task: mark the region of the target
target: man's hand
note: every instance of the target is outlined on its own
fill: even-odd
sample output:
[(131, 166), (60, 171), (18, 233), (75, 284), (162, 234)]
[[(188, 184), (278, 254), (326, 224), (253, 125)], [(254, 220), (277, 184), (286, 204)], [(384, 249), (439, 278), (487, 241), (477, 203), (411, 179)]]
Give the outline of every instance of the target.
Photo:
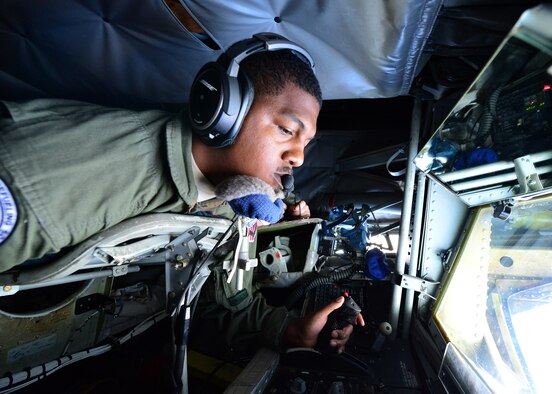
[[(343, 305), (344, 297), (341, 295), (338, 299), (319, 310), (299, 319), (290, 322), (284, 333), (283, 340), (288, 345), (298, 347), (314, 347), (318, 341), (318, 337), (328, 319), (329, 314)], [(348, 325), (338, 330), (331, 331), (330, 347), (335, 348), (338, 353), (343, 352), (353, 330), (353, 325)], [(355, 323), (363, 327), (365, 323), (361, 314), (359, 314)]]
[(301, 200), (301, 201), (295, 204), (289, 206), (285, 205), (284, 210), (285, 214), (284, 216), (286, 220), (306, 219), (310, 218), (310, 209), (305, 201)]

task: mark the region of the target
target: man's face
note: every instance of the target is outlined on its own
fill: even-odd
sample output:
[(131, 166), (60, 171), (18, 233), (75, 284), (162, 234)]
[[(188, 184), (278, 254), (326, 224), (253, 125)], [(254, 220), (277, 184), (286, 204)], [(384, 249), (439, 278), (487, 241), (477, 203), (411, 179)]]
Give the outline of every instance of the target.
[(228, 169), (233, 173), (258, 177), (276, 189), (282, 189), (281, 176), (292, 172), (292, 168), (302, 166), (304, 159), (304, 148), (315, 135), (316, 131), (316, 123), (320, 108), (316, 99), (305, 91), (292, 84), (288, 84), (282, 93), (277, 96), (266, 96), (256, 97), (245, 119), (235, 143), (228, 150), (229, 158)]

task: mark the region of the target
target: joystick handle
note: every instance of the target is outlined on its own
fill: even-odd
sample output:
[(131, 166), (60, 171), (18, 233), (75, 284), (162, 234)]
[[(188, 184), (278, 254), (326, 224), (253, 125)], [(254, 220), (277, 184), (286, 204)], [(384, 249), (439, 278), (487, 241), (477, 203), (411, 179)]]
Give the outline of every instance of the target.
[(331, 326), (331, 330), (340, 329), (350, 324), (353, 324), (356, 320), (358, 315), (361, 311), (361, 309), (358, 305), (348, 293), (344, 293), (345, 300), (342, 306), (331, 313), (328, 317), (328, 321), (327, 325)]
[(319, 336), (318, 345), (319, 348), (329, 350), (329, 342), (331, 338), (331, 333), (333, 330), (340, 329), (355, 322), (359, 313), (361, 312), (361, 308), (358, 305), (347, 293), (343, 294), (345, 300), (341, 307), (331, 312), (328, 316), (328, 320), (321, 332)]

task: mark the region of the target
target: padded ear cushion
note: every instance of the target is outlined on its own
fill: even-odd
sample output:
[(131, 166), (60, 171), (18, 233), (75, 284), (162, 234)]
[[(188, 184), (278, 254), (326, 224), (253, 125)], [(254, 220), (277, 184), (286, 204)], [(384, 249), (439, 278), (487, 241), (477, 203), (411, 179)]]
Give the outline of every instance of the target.
[(232, 128), (239, 114), (241, 103), (240, 84), (237, 78), (229, 77), (222, 66), (215, 62), (211, 62), (202, 67), (198, 73), (192, 85), (190, 92), (188, 112), (189, 117), (192, 128), (197, 135), (207, 144), (211, 146), (221, 146), (221, 142), (227, 139), (226, 135), (228, 130)]
[(241, 102), (240, 108), (233, 125), (229, 131), (225, 140), (221, 142), (220, 147), (229, 146), (235, 142), (244, 120), (252, 104), (254, 97), (254, 86), (252, 81), (244, 71), (240, 71), (238, 78), (240, 88)]

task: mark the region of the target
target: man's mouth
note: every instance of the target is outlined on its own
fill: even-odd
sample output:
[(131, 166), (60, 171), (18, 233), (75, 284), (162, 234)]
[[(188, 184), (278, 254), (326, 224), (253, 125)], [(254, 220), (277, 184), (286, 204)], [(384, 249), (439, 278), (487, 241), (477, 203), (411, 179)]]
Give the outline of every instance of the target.
[(274, 173), (274, 178), (275, 178), (280, 188), (283, 188), (283, 184), (282, 177), (288, 175), (293, 175), (293, 171), (290, 167), (289, 169), (285, 168), (279, 168), (275, 174)]
[(286, 174), (283, 174), (275, 173), (273, 176), (273, 177), (276, 181), (277, 187), (278, 189), (282, 189), (283, 188), (282, 183), (281, 177)]
[(283, 193), (287, 197), (289, 193), (293, 192), (294, 186), (293, 172), (291, 169), (290, 171), (278, 172), (274, 174), (274, 178), (277, 180), (278, 186), (275, 190), (276, 193)]
[(281, 177), (288, 175), (292, 175), (293, 173), (293, 168), (289, 167), (278, 167), (272, 176), (275, 181), (275, 186), (273, 186), (276, 193), (280, 193), (279, 192), (283, 193), (284, 191), (284, 182)]

